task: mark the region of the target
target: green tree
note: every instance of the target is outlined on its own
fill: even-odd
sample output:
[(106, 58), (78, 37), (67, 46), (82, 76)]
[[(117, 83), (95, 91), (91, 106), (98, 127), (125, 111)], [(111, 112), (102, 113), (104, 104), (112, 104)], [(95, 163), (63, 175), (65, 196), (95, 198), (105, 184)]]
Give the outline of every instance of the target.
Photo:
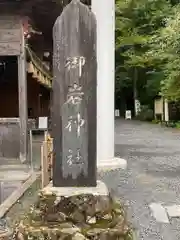
[(116, 3), (116, 91), (119, 95), (126, 89), (132, 89), (134, 84), (135, 84), (140, 101), (144, 104), (152, 103), (153, 98), (160, 91), (160, 85), (163, 75), (159, 68), (161, 69), (161, 64), (157, 63), (159, 60), (155, 58), (153, 54), (150, 53), (155, 46), (152, 39), (155, 39), (159, 30), (165, 27), (166, 23), (166, 18), (172, 13), (172, 6), (170, 1), (166, 0), (117, 0)]
[(165, 27), (160, 29), (156, 34), (151, 40), (151, 48), (147, 55), (155, 62), (159, 62), (159, 73), (163, 74), (163, 79), (161, 79), (161, 90), (163, 95), (167, 98), (171, 100), (180, 100), (180, 4), (176, 4), (172, 9), (172, 13), (167, 16), (166, 23)]

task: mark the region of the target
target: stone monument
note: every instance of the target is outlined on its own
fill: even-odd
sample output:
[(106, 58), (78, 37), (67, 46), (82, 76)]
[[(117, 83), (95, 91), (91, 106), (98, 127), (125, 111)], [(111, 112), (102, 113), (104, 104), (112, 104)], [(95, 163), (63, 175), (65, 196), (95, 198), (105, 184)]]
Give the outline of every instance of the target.
[(77, 0), (73, 0), (64, 10), (60, 17), (57, 18), (53, 31), (54, 49), (53, 65), (54, 67), (53, 92), (52, 117), (52, 126), (54, 154), (53, 175), (53, 185), (57, 187), (64, 186), (96, 186), (96, 99), (96, 70), (97, 66), (96, 59), (96, 21), (94, 16), (88, 8)]
[(40, 191), (38, 202), (34, 205), (27, 217), (19, 227), (16, 235), (16, 239), (21, 240), (28, 239), (81, 240), (88, 240), (92, 239), (103, 240), (131, 240), (131, 231), (126, 222), (125, 215), (120, 203), (110, 197), (108, 190), (105, 184), (100, 181), (96, 181), (96, 73), (96, 22), (94, 14), (88, 8), (78, 0), (73, 0), (66, 7), (61, 15), (57, 20), (54, 26), (54, 70), (52, 119), (54, 160), (53, 165), (53, 182)]

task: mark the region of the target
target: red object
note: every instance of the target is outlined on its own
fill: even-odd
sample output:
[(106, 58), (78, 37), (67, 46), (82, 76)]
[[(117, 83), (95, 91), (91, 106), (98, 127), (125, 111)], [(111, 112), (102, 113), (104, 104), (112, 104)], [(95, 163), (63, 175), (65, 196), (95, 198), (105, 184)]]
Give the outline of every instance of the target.
[(30, 25), (29, 22), (29, 18), (27, 17), (23, 17), (22, 22), (24, 34), (25, 38), (29, 38), (30, 34), (29, 29)]

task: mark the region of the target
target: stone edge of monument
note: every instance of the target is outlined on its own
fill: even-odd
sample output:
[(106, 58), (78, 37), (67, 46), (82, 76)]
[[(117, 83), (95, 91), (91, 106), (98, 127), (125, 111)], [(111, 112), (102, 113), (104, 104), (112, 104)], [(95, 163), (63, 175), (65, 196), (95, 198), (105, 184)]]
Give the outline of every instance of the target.
[(67, 197), (79, 195), (87, 194), (91, 194), (95, 196), (108, 196), (109, 194), (108, 188), (106, 187), (105, 183), (101, 181), (97, 181), (97, 186), (95, 187), (53, 187), (52, 182), (47, 186), (41, 190), (41, 193), (44, 195), (50, 195), (54, 194), (58, 197), (62, 197), (60, 196)]
[(105, 172), (108, 171), (116, 170), (121, 169), (125, 170), (127, 167), (127, 160), (117, 157), (115, 157), (112, 159), (97, 161), (97, 168), (98, 172), (105, 171)]

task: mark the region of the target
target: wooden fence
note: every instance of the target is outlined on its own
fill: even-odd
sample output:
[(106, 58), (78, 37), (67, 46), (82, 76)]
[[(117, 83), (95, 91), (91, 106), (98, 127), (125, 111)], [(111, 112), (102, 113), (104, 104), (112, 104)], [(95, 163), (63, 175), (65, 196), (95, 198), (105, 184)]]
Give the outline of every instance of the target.
[(42, 180), (42, 188), (48, 185), (52, 178), (52, 172), (53, 154), (53, 140), (48, 132), (45, 132), (44, 140), (41, 146), (41, 162)]

